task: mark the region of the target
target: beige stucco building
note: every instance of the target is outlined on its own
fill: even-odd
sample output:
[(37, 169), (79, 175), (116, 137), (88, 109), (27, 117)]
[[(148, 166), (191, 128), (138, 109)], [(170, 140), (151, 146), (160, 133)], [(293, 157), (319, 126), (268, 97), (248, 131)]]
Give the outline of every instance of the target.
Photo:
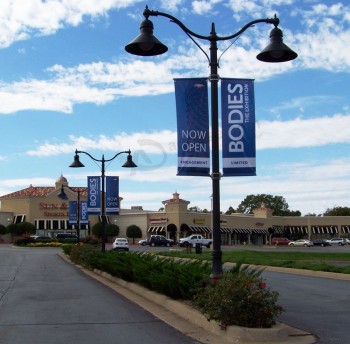
[[(221, 215), (221, 234), (222, 244), (265, 244), (270, 241), (272, 236), (284, 236), (290, 238), (305, 238), (314, 239), (318, 238), (345, 237), (350, 237), (350, 216), (334, 217), (280, 217), (272, 216), (272, 210), (267, 208), (262, 204), (260, 208), (256, 209), (252, 215), (239, 214)], [(75, 233), (78, 225), (70, 225), (68, 219), (68, 201), (86, 200), (87, 194), (87, 187), (71, 187), (65, 177), (60, 176), (56, 181), (54, 186), (46, 187), (37, 187), (30, 185), (29, 187), (0, 197), (0, 223), (4, 225), (26, 221), (35, 225), (38, 235), (47, 235), (54, 236), (61, 232)], [(181, 199), (179, 193), (175, 192), (170, 199), (162, 201), (164, 211), (145, 211), (142, 206), (135, 206), (130, 209), (122, 209), (122, 198), (120, 198), (120, 214), (107, 216), (108, 222), (118, 225), (120, 229), (119, 237), (125, 237), (127, 226), (136, 225), (140, 227), (144, 238), (152, 234), (162, 234), (175, 240), (193, 233), (199, 233), (206, 237), (211, 237), (211, 213), (189, 212), (188, 207), (190, 201)], [(88, 225), (80, 225), (80, 237), (88, 236), (91, 228), (99, 220), (99, 216), (90, 215)]]

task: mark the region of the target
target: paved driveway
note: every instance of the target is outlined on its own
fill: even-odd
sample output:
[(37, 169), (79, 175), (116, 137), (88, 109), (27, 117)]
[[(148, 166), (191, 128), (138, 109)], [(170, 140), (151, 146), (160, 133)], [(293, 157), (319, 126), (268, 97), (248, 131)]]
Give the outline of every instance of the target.
[(84, 274), (73, 266), (67, 263), (57, 254), (61, 249), (34, 248), (18, 248), (7, 245), (0, 245), (0, 344), (93, 344), (97, 343), (112, 344), (120, 343), (125, 344), (149, 344), (159, 343), (180, 344), (198, 343), (167, 325), (143, 309), (112, 290)]

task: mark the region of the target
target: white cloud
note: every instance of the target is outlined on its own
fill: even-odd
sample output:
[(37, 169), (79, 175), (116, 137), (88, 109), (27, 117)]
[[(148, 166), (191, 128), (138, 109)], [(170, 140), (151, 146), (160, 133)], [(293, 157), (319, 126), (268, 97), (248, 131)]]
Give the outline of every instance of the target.
[(93, 17), (107, 16), (107, 10), (124, 8), (140, 1), (132, 0), (101, 0), (97, 1), (93, 0), (71, 0), (67, 1), (55, 0), (48, 1), (34, 0), (13, 0), (11, 1), (1, 1), (0, 6), (0, 47), (6, 47), (18, 40), (28, 39), (31, 35), (49, 35), (66, 26), (76, 26), (83, 22), (85, 16)]

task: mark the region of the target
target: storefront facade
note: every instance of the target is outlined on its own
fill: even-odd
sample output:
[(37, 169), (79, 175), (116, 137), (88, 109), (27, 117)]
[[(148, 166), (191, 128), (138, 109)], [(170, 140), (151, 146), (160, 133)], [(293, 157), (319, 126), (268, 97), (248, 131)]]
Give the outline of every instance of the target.
[[(243, 214), (221, 215), (221, 239), (223, 245), (250, 244), (264, 245), (270, 242), (272, 237), (286, 237), (290, 239), (306, 238), (311, 240), (320, 238), (345, 237), (350, 237), (350, 216), (330, 217), (280, 217), (272, 216), (272, 210), (267, 208), (262, 204), (260, 208), (254, 210), (254, 214), (248, 215)], [(87, 197), (87, 187), (70, 187), (66, 178), (62, 176), (56, 180), (55, 186), (49, 187), (35, 187), (31, 185), (25, 189), (0, 197), (1, 206), (0, 211), (0, 223), (4, 225), (26, 221), (32, 223), (35, 227), (38, 235), (48, 235), (54, 237), (59, 233), (77, 233), (78, 225), (69, 225), (68, 214), (68, 207), (69, 201), (84, 201)], [(131, 207), (131, 209), (123, 209), (120, 197), (120, 214), (107, 216), (107, 222), (116, 224), (120, 229), (119, 237), (126, 237), (126, 228), (131, 225), (136, 225), (142, 229), (142, 238), (146, 238), (153, 234), (160, 234), (172, 239), (176, 240), (194, 233), (201, 234), (207, 238), (211, 238), (211, 213), (193, 212), (188, 211), (189, 201), (181, 199), (177, 191), (171, 198), (162, 202), (164, 211), (146, 211), (140, 206)], [(89, 216), (89, 224), (80, 225), (80, 237), (88, 236), (93, 225), (100, 220), (100, 216)]]

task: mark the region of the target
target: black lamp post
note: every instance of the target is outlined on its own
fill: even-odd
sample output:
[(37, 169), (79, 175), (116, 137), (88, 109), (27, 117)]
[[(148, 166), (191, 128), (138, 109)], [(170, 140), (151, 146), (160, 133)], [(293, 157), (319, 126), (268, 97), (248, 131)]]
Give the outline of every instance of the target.
[(103, 154), (101, 159), (97, 159), (87, 152), (81, 151), (76, 150), (73, 163), (69, 167), (77, 168), (81, 167), (85, 167), (80, 161), (78, 154), (82, 153), (87, 155), (93, 160), (101, 163), (101, 177), (102, 181), (101, 202), (101, 211), (102, 231), (101, 235), (102, 243), (102, 252), (105, 253), (105, 241), (106, 243), (105, 228), (106, 210), (105, 201), (105, 163), (113, 160), (121, 154), (128, 154), (126, 162), (121, 167), (133, 168), (138, 166), (133, 162), (130, 150), (117, 153), (113, 157), (109, 159), (105, 159)]
[[(258, 23), (264, 23), (273, 24), (274, 26), (270, 33), (270, 43), (262, 52), (257, 55), (257, 59), (266, 62), (283, 62), (292, 60), (296, 58), (297, 54), (284, 44), (282, 31), (278, 28), (279, 20), (276, 16), (271, 19), (260, 19), (252, 21), (244, 26), (237, 32), (231, 35), (221, 37), (216, 34), (214, 22), (211, 27), (211, 31), (209, 36), (205, 36), (195, 33), (189, 29), (179, 20), (173, 16), (166, 13), (149, 10), (147, 5), (143, 13), (145, 19), (140, 26), (140, 35), (127, 45), (124, 50), (135, 55), (146, 56), (161, 55), (169, 49), (157, 39), (153, 34), (153, 24), (148, 18), (151, 16), (162, 16), (170, 19), (170, 21), (178, 25), (206, 56), (210, 67), (210, 73), (209, 78), (211, 86), (211, 118), (212, 140), (212, 171), (211, 175), (212, 179), (212, 227), (213, 235), (212, 272), (211, 277), (213, 281), (222, 276), (222, 259), (221, 244), (220, 221), (220, 182), (221, 174), (219, 168), (219, 137), (218, 114), (218, 83), (219, 79), (218, 70), (217, 42), (234, 39), (251, 27)], [(193, 37), (210, 42), (210, 56), (206, 53), (194, 39)]]

